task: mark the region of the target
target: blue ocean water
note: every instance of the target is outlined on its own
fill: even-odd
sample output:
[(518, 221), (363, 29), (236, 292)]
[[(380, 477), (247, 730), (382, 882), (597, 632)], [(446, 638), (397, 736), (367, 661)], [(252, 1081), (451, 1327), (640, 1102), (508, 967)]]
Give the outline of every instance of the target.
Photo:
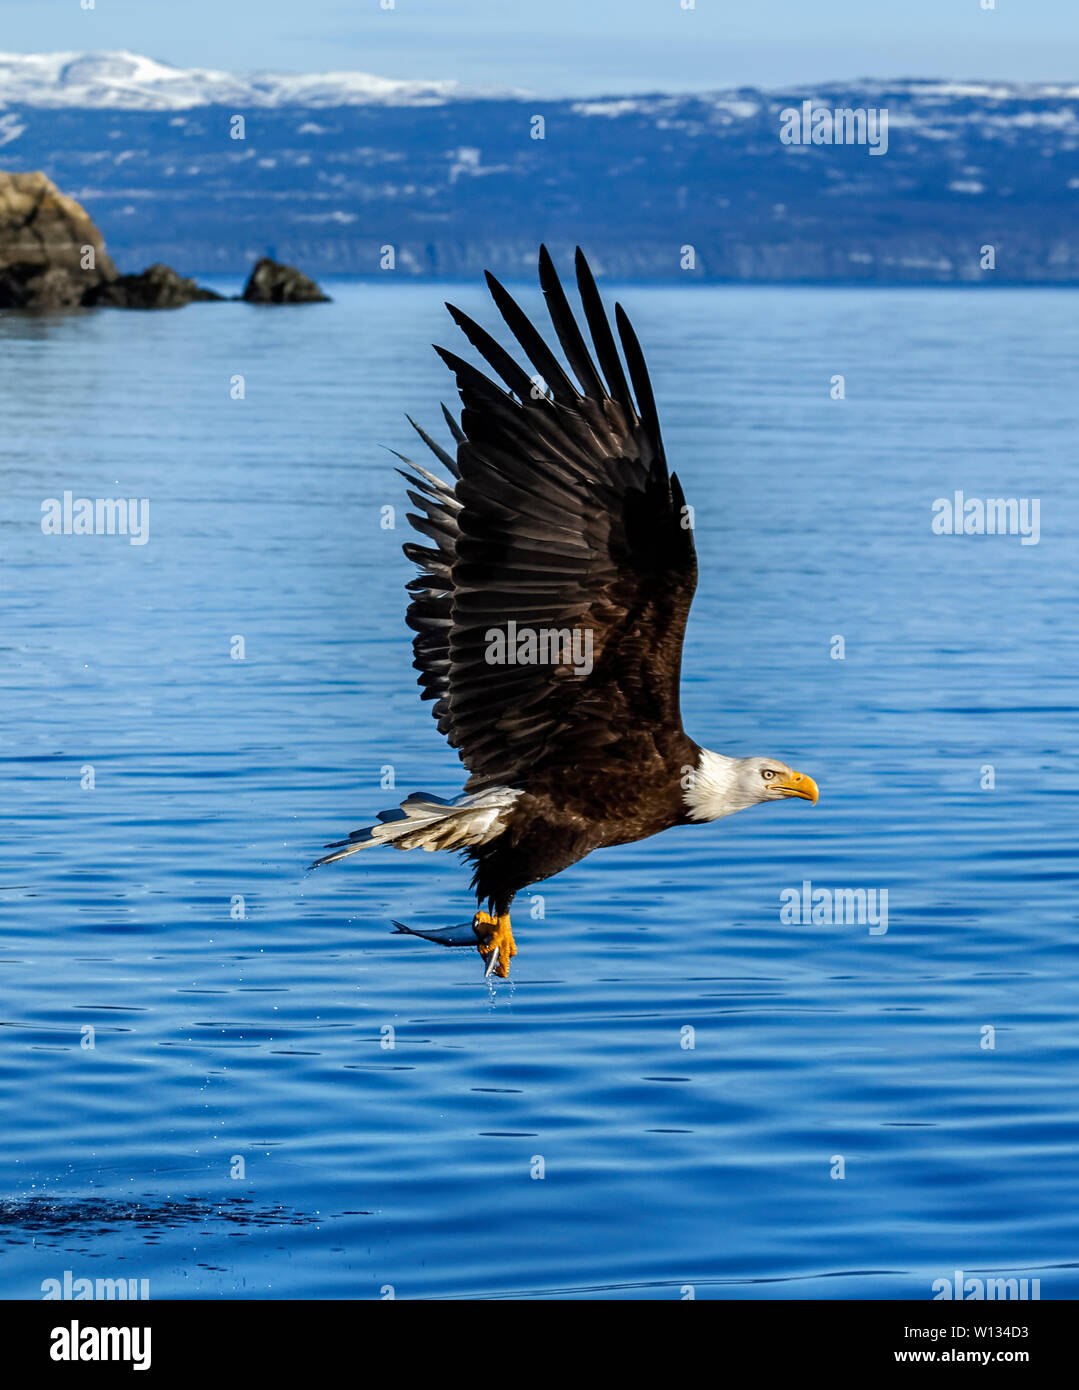
[[(333, 305), (287, 309), (201, 304), (176, 313), (0, 317), (0, 764), (6, 825), (0, 856), (0, 1295), (35, 1298), (50, 1277), (147, 1277), (152, 1297), (563, 1298), (927, 1298), (953, 1271), (1039, 1278), (1042, 1299), (1079, 1296), (1076, 747), (1079, 318), (1069, 292), (619, 286), (651, 364), (668, 451), (694, 508), (702, 577), (687, 636), (683, 704), (687, 731), (713, 749), (777, 756), (817, 778), (821, 803), (788, 802), (599, 854), (519, 900), (513, 979), (485, 983), (478, 956), (391, 933), (390, 918), (432, 928), (468, 918), (467, 872), (450, 856), (380, 852), (308, 874), (319, 848), (416, 788), (453, 795), (463, 774), (418, 698), (403, 615), (405, 499), (387, 447), (415, 451), (404, 411), (434, 428), (453, 388), (429, 343), (457, 344), (444, 297), (493, 324), (480, 287), (389, 281), (332, 283)], [(1040, 498), (1041, 539), (932, 534), (932, 502), (954, 494)], [(149, 539), (42, 534), (41, 504), (73, 496), (149, 498)], [(803, 885), (887, 891), (887, 925), (781, 920), (782, 895)]]

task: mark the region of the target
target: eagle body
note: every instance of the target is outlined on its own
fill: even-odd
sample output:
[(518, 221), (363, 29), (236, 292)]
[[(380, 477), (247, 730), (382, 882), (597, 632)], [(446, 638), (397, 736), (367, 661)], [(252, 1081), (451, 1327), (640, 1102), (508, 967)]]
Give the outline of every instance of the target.
[(505, 976), (515, 948), (509, 923), (509, 905), (521, 889), (561, 872), (597, 849), (644, 839), (674, 826), (709, 821), (779, 797), (818, 798), (814, 781), (775, 759), (730, 757), (699, 746), (683, 730), (679, 702), (682, 645), (697, 578), (692, 516), (677, 476), (668, 470), (651, 384), (637, 337), (620, 305), (614, 306), (617, 343), (589, 266), (578, 249), (575, 269), (589, 345), (545, 248), (540, 248), (539, 277), (561, 358), (496, 278), (486, 276), (493, 300), (529, 367), (453, 304), (447, 310), (494, 377), (446, 348), (436, 348), (456, 380), (462, 406), (459, 419), (441, 407), (455, 448), (451, 452), (410, 421), (444, 471), (437, 473), (401, 455), (418, 541), (403, 548), (421, 572), (407, 584), (415, 669), (439, 728), (469, 771), (463, 794), (451, 800), (420, 792), (330, 848), (321, 865), (375, 846), (461, 851), (474, 866), (475, 934), (488, 969)]
[(473, 883), (479, 902), (486, 902), (497, 916), (507, 912), (514, 895), (527, 886), (554, 876), (595, 850), (644, 839), (690, 820), (680, 782), (696, 768), (699, 748), (681, 731), (661, 731), (660, 736), (631, 732), (601, 761), (581, 764), (569, 785), (562, 769), (552, 767), (538, 773), (504, 816), (502, 832), (494, 839), (464, 852), (475, 865)]

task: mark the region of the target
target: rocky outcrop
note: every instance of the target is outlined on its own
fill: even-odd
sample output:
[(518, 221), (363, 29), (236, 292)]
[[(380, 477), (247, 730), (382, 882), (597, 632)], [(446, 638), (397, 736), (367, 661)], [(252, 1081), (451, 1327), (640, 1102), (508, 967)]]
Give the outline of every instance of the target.
[[(175, 309), (194, 302), (221, 301), (224, 297), (159, 262), (138, 274), (119, 274), (108, 254), (101, 234), (79, 203), (63, 195), (42, 172), (0, 173), (0, 309), (60, 310), (84, 307), (111, 307), (127, 309)], [(256, 263), (241, 297), (251, 302), (273, 304), (328, 301), (317, 284), (294, 268), (263, 257)]]
[(240, 298), (248, 303), (273, 304), (331, 302), (314, 281), (291, 266), (279, 263), (267, 257), (263, 257), (256, 262)]
[(103, 238), (81, 206), (72, 199), (65, 197), (43, 173), (0, 173), (0, 307), (58, 309), (81, 305), (86, 294), (105, 282), (116, 278), (117, 271), (106, 251)]
[(183, 277), (167, 265), (155, 263), (140, 274), (120, 275), (111, 281), (103, 282), (87, 292), (81, 303), (89, 307), (114, 307), (132, 309), (166, 309), (179, 308), (196, 301), (217, 301), (225, 298), (214, 291), (198, 286), (193, 279)]

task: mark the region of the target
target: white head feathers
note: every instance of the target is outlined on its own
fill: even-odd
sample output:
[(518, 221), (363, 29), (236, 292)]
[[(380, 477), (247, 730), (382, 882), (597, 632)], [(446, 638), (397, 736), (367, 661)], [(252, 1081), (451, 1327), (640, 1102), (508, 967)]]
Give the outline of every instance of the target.
[(733, 758), (702, 748), (696, 769), (689, 777), (683, 795), (689, 818), (698, 821), (712, 821), (760, 803), (790, 797), (798, 797), (817, 802), (818, 790), (813, 779), (774, 759), (755, 757)]

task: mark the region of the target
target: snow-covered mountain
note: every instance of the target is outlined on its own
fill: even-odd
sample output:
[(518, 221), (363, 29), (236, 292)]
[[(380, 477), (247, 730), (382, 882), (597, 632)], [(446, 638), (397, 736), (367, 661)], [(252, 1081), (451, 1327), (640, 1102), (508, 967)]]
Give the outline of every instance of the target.
[(0, 54), (0, 107), (111, 109), (151, 111), (183, 110), (212, 105), (335, 107), (372, 104), (415, 105), (438, 104), (455, 97), (480, 95), (449, 81), (396, 81), (358, 72), (299, 75), (260, 73), (241, 76), (212, 69), (181, 69), (123, 50), (96, 53)]
[[(86, 207), (126, 269), (161, 260), (188, 273), (242, 273), (263, 253), (313, 273), (383, 273), (391, 246), (397, 273), (422, 275), (531, 274), (539, 240), (570, 256), (575, 240), (587, 245), (604, 273), (627, 277), (923, 283), (1079, 283), (1079, 84), (917, 80), (814, 83), (787, 89), (565, 98), (469, 92), (449, 83), (393, 82), (358, 74), (244, 77), (167, 67), (126, 52), (94, 55), (0, 56), (0, 169), (43, 172)], [(238, 111), (249, 118), (239, 134), (230, 125)], [(543, 113), (546, 135), (536, 138), (536, 110)]]

